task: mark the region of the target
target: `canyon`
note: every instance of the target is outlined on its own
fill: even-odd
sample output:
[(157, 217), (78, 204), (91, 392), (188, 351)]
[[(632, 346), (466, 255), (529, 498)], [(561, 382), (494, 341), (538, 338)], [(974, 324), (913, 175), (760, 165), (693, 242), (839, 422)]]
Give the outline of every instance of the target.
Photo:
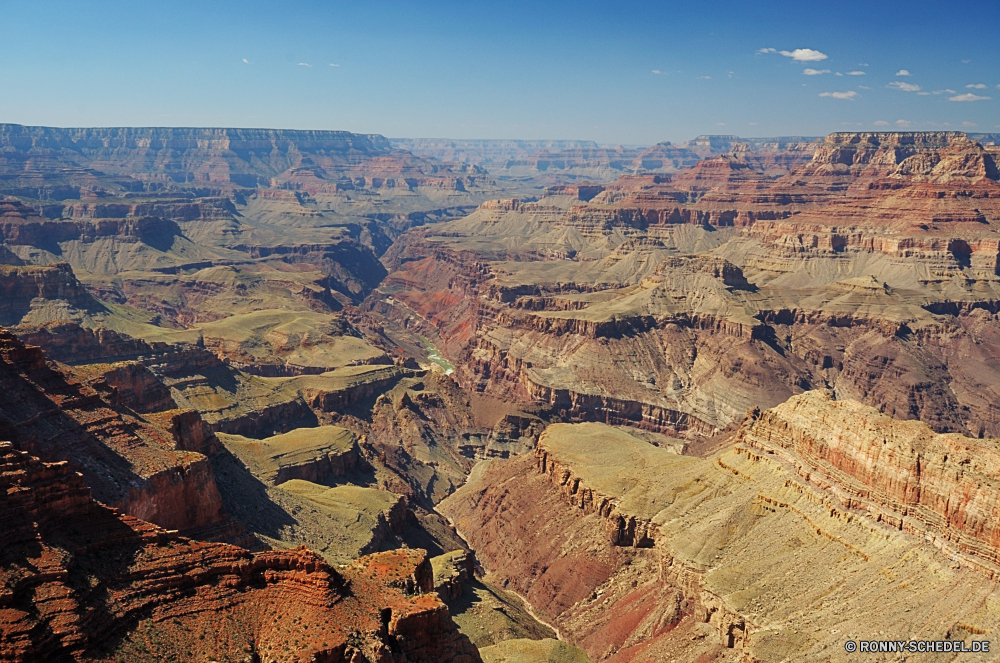
[(947, 132), (835, 133), (823, 138), (710, 136), (650, 146), (609, 146), (583, 141), (480, 141), (405, 139), (327, 131), (126, 128), (68, 129), (0, 125), (0, 479), (6, 485), (0, 599), (0, 660), (494, 662), (847, 660), (846, 639), (987, 640), (1000, 627), (1000, 409), (1000, 150), (989, 136)]

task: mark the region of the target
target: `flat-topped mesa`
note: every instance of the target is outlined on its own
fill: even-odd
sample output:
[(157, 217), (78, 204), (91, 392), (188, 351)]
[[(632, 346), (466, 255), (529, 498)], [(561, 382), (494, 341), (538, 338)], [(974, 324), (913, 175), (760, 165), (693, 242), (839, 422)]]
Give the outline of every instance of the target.
[(347, 153), (385, 153), (392, 149), (388, 140), (379, 134), (357, 134), (345, 131), (225, 128), (155, 127), (61, 128), (5, 124), (0, 126), (0, 146), (25, 151), (32, 149), (71, 150), (86, 154), (101, 154), (113, 157), (132, 150), (178, 149), (219, 150), (263, 150), (283, 153), (319, 149)]
[(847, 507), (866, 510), (893, 527), (927, 538), (947, 552), (961, 551), (969, 566), (981, 569), (993, 577), (1000, 576), (1000, 440), (971, 438), (958, 434), (937, 434), (921, 421), (900, 421), (855, 401), (835, 401), (824, 391), (811, 391), (799, 395), (743, 423), (736, 442), (774, 454), (794, 464), (801, 475), (816, 485), (833, 490)]
[[(739, 443), (703, 457), (682, 456), (615, 428), (594, 424), (551, 424), (540, 437), (535, 455), (494, 461), (472, 473), (467, 484), (438, 506), (468, 538), (484, 568), (528, 599), (535, 611), (559, 629), (562, 638), (585, 649), (595, 661), (612, 651), (632, 661), (719, 660), (771, 663), (790, 660), (815, 662), (835, 660), (849, 634), (898, 628), (914, 639), (972, 640), (998, 629), (995, 608), (1000, 589), (997, 580), (970, 571), (972, 557), (939, 543), (941, 536), (925, 530), (904, 531), (873, 509), (869, 514), (836, 498), (844, 492), (829, 482), (819, 486), (810, 467), (797, 469), (778, 454)], [(951, 490), (951, 502), (978, 502), (986, 489), (975, 486), (995, 481), (996, 468), (979, 467), (966, 492)], [(934, 493), (950, 472), (920, 478), (933, 482)], [(854, 416), (854, 429), (870, 428), (867, 418)], [(802, 614), (808, 614), (809, 629), (803, 628)], [(803, 426), (814, 413), (802, 413)], [(980, 572), (990, 563), (980, 559)]]
[(463, 191), (492, 183), (486, 172), (474, 165), (440, 163), (393, 148), (385, 137), (339, 131), (215, 128), (85, 128), (71, 129), (0, 124), (0, 170), (5, 176), (0, 188), (14, 194), (45, 200), (63, 200), (77, 198), (106, 198), (109, 192), (120, 195), (197, 189), (200, 195), (228, 195), (241, 188), (276, 187), (312, 193), (331, 193), (365, 187), (425, 187)]

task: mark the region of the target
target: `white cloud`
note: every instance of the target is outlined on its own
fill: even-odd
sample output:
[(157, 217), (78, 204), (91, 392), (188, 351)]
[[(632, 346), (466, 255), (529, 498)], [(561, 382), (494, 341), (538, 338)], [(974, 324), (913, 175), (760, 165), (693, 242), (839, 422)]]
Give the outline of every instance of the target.
[(904, 69), (902, 69), (895, 73), (896, 76), (911, 76), (911, 74), (908, 70)]
[(888, 126), (889, 122), (881, 120), (877, 121), (875, 121), (874, 124), (876, 126)]
[(853, 71), (847, 72), (847, 75), (854, 76), (859, 76), (866, 75), (866, 72), (858, 70)]
[(919, 85), (902, 82), (895, 81), (888, 84), (887, 87), (909, 92), (915, 92), (920, 91), (921, 87)]
[(328, 65), (331, 67), (338, 67), (341, 65), (337, 64), (331, 63)]
[(859, 85), (858, 88), (861, 89), (868, 90), (872, 89), (871, 87), (862, 85)]
[(810, 49), (796, 49), (792, 51), (780, 51), (780, 54), (787, 57), (791, 57), (793, 60), (803, 62), (812, 62), (825, 60), (829, 57), (825, 54), (816, 50)]
[(717, 126), (726, 126), (725, 123), (721, 122), (716, 123)]
[(932, 93), (925, 91), (921, 91), (917, 93), (919, 97), (920, 96), (928, 96)]
[(975, 123), (966, 121), (963, 121), (962, 124), (963, 127), (975, 127), (979, 126)]
[(949, 98), (950, 101), (959, 102), (969, 102), (983, 100), (987, 100), (992, 99), (989, 97), (976, 95), (972, 93), (967, 93), (959, 95), (950, 97)]
[(664, 72), (663, 72), (659, 70), (656, 69), (652, 70), (652, 73), (656, 75), (665, 75)]
[(301, 66), (312, 67), (312, 65), (304, 62), (299, 62), (301, 63), (297, 63), (297, 66)]
[(242, 61), (247, 64), (251, 64), (249, 60), (245, 58), (244, 57)]
[(760, 54), (773, 53), (777, 52), (776, 49), (772, 48), (761, 48), (756, 52)]
[(866, 67), (868, 67), (871, 66), (867, 63), (859, 63), (859, 66)]
[(844, 75), (840, 72), (836, 72), (835, 75), (836, 76), (842, 77)]
[(936, 90), (931, 93), (935, 95), (946, 94), (955, 94), (956, 92), (955, 90), (949, 89), (944, 89), (942, 90)]
[(960, 61), (964, 64), (966, 64), (970, 62), (972, 61), (969, 59), (964, 59)]
[(711, 78), (711, 76), (700, 76), (699, 79), (710, 80)]
[(907, 120), (900, 119), (895, 122), (897, 126), (905, 128), (911, 126), (914, 122)]
[(978, 83), (980, 84), (970, 84), (965, 86), (966, 88), (971, 89), (985, 89), (988, 87), (984, 84)]
[(804, 76), (805, 75), (811, 76), (824, 74), (831, 73), (831, 70), (828, 69), (818, 70), (810, 68), (806, 68), (803, 72)]
[(828, 92), (820, 93), (819, 96), (824, 97), (830, 97), (838, 99), (852, 100), (859, 95), (854, 91), (848, 91), (846, 92)]
[(749, 121), (748, 126), (757, 126), (757, 123), (755, 122), (750, 122)]

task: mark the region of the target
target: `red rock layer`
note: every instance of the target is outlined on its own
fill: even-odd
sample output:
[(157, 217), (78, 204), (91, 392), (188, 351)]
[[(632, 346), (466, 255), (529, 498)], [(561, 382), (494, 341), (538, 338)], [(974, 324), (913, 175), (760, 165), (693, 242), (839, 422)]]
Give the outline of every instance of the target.
[[(936, 430), (1000, 436), (999, 375), (990, 359), (997, 345), (999, 245), (994, 235), (1000, 224), (1000, 181), (995, 152), (957, 133), (834, 134), (808, 149), (812, 160), (775, 179), (743, 148), (708, 159), (682, 174), (624, 176), (588, 201), (566, 209), (514, 200), (489, 201), (466, 221), (418, 230), (407, 235), (385, 255), (392, 272), (368, 301), (368, 308), (426, 336), (456, 365), (456, 378), (465, 387), (520, 401), (542, 401), (571, 417), (618, 423), (627, 421), (672, 434), (709, 431), (738, 422), (748, 405), (772, 406), (805, 389), (831, 388), (902, 418), (920, 418)], [(733, 304), (725, 312), (701, 311), (705, 292), (670, 291), (665, 312), (648, 303), (601, 308), (600, 302), (618, 301), (615, 291), (667, 281), (682, 284), (710, 268), (728, 291), (715, 300)], [(666, 258), (682, 224), (736, 228), (714, 252), (728, 257)], [(842, 275), (868, 269), (880, 275), (876, 287), (838, 282)], [(617, 263), (642, 271), (632, 283)], [(588, 372), (586, 366), (599, 363), (616, 369)], [(566, 356), (582, 358), (569, 368), (561, 363)], [(601, 292), (606, 298), (585, 298), (578, 295)], [(570, 368), (573, 380), (556, 379)]]
[(214, 449), (206, 431), (195, 413), (148, 420), (126, 410), (117, 410), (109, 401), (115, 390), (101, 379), (89, 384), (68, 371), (47, 364), (40, 348), (25, 345), (4, 329), (0, 332), (0, 438), (12, 441), (16, 447), (50, 461), (68, 461), (73, 469), (81, 472), (99, 500), (167, 528), (185, 530), (217, 526), (244, 542), (240, 527), (231, 522), (223, 506), (209, 462), (204, 453)]
[(972, 438), (957, 434), (936, 434), (923, 422), (899, 421), (853, 401), (834, 401), (824, 392), (813, 391), (802, 394), (745, 422), (736, 441), (777, 455), (794, 464), (801, 475), (819, 486), (833, 490), (849, 508), (870, 510), (878, 519), (896, 528), (928, 538), (944, 549), (965, 552), (971, 565), (1000, 578), (1000, 486), (996, 479), (1000, 471), (1000, 440)]
[(424, 551), (400, 551), (364, 557), (341, 574), (307, 549), (253, 554), (229, 545), (194, 542), (95, 503), (80, 476), (70, 471), (67, 463), (44, 464), (0, 442), (0, 578), (0, 660), (13, 662), (45, 660), (236, 660), (352, 662), (366, 660), (387, 663), (452, 661), (459, 663), (480, 661), (474, 647), (456, 630), (445, 607), (433, 592), (431, 568)]

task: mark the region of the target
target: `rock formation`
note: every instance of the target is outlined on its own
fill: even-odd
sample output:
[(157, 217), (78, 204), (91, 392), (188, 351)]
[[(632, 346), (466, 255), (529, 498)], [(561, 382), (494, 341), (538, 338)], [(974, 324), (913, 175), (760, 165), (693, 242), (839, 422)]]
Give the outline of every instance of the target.
[[(897, 421), (859, 403), (834, 401), (820, 392), (809, 392), (747, 420), (731, 446), (704, 459), (679, 456), (603, 424), (554, 424), (544, 431), (535, 454), (492, 464), (441, 505), (499, 581), (527, 597), (534, 609), (595, 660), (626, 661), (696, 660), (700, 655), (742, 661), (847, 660), (842, 641), (893, 629), (914, 639), (984, 639), (996, 629), (997, 576), (985, 516), (995, 492), (955, 448), (964, 447), (988, 454), (996, 452), (998, 442), (935, 434), (922, 423)], [(920, 459), (920, 468), (887, 461), (903, 449)], [(893, 498), (927, 480), (927, 508), (915, 489), (893, 503)], [(955, 466), (926, 476), (924, 468), (955, 462)], [(935, 518), (935, 506), (950, 516)]]
[(697, 437), (736, 423), (749, 406), (769, 407), (809, 388), (827, 388), (877, 407), (896, 417), (922, 419), (940, 432), (1000, 435), (1000, 419), (993, 401), (1000, 377), (990, 366), (1000, 279), (997, 275), (998, 176), (995, 153), (959, 133), (932, 134), (833, 134), (816, 146), (811, 161), (779, 177), (769, 174), (752, 151), (737, 150), (708, 159), (669, 179), (658, 175), (622, 177), (586, 202), (556, 192), (537, 202), (491, 201), (464, 219), (413, 231), (392, 248), (385, 259), (393, 271), (365, 305), (394, 324), (434, 336), (466, 388), (524, 402), (545, 402), (564, 417), (635, 425), (673, 435)]
[(81, 476), (72, 472), (67, 463), (44, 464), (6, 443), (0, 443), (3, 526), (0, 530), (4, 590), (0, 597), (0, 659), (7, 661), (60, 660), (233, 660), (247, 656), (262, 661), (456, 661), (480, 661), (474, 647), (456, 631), (445, 606), (431, 593), (429, 563), (422, 552), (406, 551), (364, 557), (342, 572), (332, 568), (307, 549), (252, 554), (229, 545), (195, 542), (93, 502)]

